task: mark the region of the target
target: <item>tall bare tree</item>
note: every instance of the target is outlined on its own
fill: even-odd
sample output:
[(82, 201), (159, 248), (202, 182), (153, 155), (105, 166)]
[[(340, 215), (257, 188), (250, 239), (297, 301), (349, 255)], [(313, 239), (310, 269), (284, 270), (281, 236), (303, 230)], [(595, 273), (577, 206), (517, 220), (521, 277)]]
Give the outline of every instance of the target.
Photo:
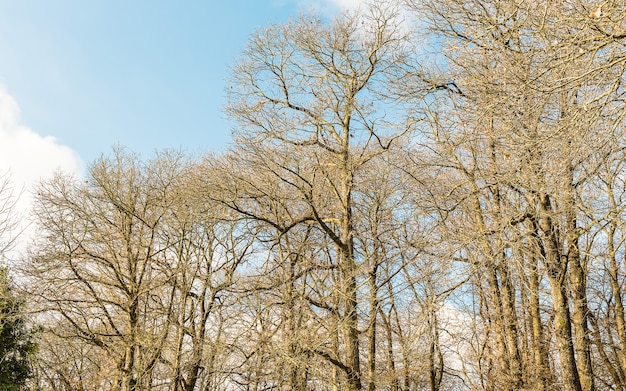
[[(284, 25), (271, 26), (254, 34), (241, 60), (233, 69), (227, 113), (239, 122), (238, 141), (257, 164), (298, 199), (290, 204), (294, 214), (279, 219), (263, 217), (269, 225), (284, 233), (300, 224), (313, 224), (333, 243), (328, 256), (338, 272), (336, 284), (332, 289), (338, 293), (338, 302), (330, 310), (337, 318), (342, 345), (336, 354), (314, 350), (316, 354), (335, 366), (346, 380), (345, 389), (360, 390), (363, 384), (360, 350), (359, 313), (359, 282), (363, 268), (356, 250), (357, 237), (356, 198), (360, 176), (372, 159), (386, 153), (397, 143), (407, 140), (416, 123), (409, 109), (390, 99), (390, 86), (396, 84), (405, 73), (411, 55), (405, 33), (399, 26), (396, 9), (386, 4), (369, 7), (362, 12), (343, 15), (329, 24), (315, 17), (303, 17)], [(234, 197), (229, 204), (243, 214), (259, 219), (253, 211), (237, 204)], [(271, 197), (271, 193), (260, 186), (257, 190)]]

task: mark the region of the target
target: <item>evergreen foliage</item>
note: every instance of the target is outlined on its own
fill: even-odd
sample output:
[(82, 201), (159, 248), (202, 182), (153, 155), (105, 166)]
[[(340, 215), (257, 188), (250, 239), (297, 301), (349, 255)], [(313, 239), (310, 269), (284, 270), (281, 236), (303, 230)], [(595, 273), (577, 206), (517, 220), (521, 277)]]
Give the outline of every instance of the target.
[(26, 381), (30, 378), (32, 370), (30, 360), (36, 349), (31, 332), (26, 325), (23, 311), (25, 303), (16, 296), (12, 290), (7, 268), (0, 268), (0, 391), (16, 391), (22, 389)]

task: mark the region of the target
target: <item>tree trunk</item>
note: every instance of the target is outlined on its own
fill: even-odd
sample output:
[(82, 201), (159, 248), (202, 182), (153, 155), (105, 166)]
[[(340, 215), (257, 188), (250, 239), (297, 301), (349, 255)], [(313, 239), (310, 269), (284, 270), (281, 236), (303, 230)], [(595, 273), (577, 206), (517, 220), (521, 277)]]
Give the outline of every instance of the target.
[(570, 164), (567, 171), (567, 176), (565, 182), (564, 198), (566, 221), (567, 259), (570, 271), (570, 281), (573, 300), (573, 312), (572, 317), (575, 334), (575, 346), (580, 382), (583, 391), (594, 391), (594, 386), (589, 336), (588, 315), (589, 310), (586, 295), (586, 273), (581, 262), (579, 247), (579, 238), (575, 206), (574, 191), (574, 169)]
[[(369, 275), (369, 285), (370, 295), (369, 299), (370, 313), (368, 336), (368, 391), (376, 391), (376, 385), (375, 381), (376, 375), (376, 342), (378, 306), (378, 287), (376, 283), (376, 264), (374, 264)], [(377, 260), (372, 261), (377, 263)]]
[(534, 373), (535, 379), (534, 389), (538, 391), (543, 391), (547, 389), (550, 372), (548, 352), (544, 335), (544, 331), (540, 311), (538, 261), (539, 257), (537, 253), (542, 249), (539, 239), (539, 234), (538, 229), (534, 220), (530, 220), (531, 228), (530, 232), (531, 236), (529, 263), (528, 262), (529, 272), (530, 306), (529, 311), (531, 319), (531, 335), (533, 355)]
[(572, 327), (566, 283), (567, 267), (567, 259), (560, 254), (556, 229), (553, 225), (550, 215), (552, 211), (551, 201), (548, 195), (543, 195), (539, 204), (541, 215), (540, 225), (542, 233), (545, 259), (551, 290), (555, 320), (555, 337), (561, 365), (562, 379), (564, 391), (583, 391), (580, 381), (572, 338)]

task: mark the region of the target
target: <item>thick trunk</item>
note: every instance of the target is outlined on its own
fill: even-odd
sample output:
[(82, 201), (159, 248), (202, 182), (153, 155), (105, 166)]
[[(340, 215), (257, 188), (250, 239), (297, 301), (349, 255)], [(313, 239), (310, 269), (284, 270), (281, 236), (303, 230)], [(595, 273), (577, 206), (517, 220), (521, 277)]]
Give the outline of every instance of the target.
[(551, 217), (552, 209), (550, 197), (545, 194), (540, 200), (539, 206), (541, 213), (540, 225), (542, 234), (546, 266), (548, 270), (548, 278), (550, 283), (554, 317), (555, 338), (561, 366), (562, 380), (564, 391), (583, 391), (580, 381), (572, 338), (572, 327), (566, 283), (567, 265), (567, 259), (560, 254), (556, 229), (552, 223)]
[(138, 301), (135, 296), (129, 308), (129, 319), (128, 326), (131, 331), (130, 341), (130, 345), (126, 348), (122, 370), (121, 391), (136, 391), (138, 388), (137, 380), (135, 377), (135, 361), (136, 349), (135, 342), (137, 337), (138, 327)]
[[(515, 305), (515, 292), (510, 277), (509, 268), (507, 264), (507, 254), (502, 250), (496, 260), (495, 268), (499, 274), (500, 278), (502, 294), (502, 324), (506, 342), (506, 350), (508, 369), (507, 373), (509, 380), (506, 386), (516, 390), (522, 388), (523, 384), (522, 367), (522, 363), (519, 349), (517, 315)], [(500, 191), (500, 187), (497, 185), (492, 187), (492, 192), (494, 200), (494, 214), (496, 222), (503, 222), (502, 205), (502, 196)], [(495, 140), (491, 140), (490, 147), (494, 173), (498, 172), (496, 145)], [(497, 248), (504, 248), (502, 237), (498, 237), (498, 241)], [(493, 129), (493, 121), (491, 125)]]
[(356, 279), (354, 275), (355, 271), (354, 260), (349, 260), (347, 266), (346, 287), (347, 287), (346, 310), (344, 318), (344, 331), (347, 367), (348, 367), (347, 380), (349, 391), (358, 391), (362, 389), (360, 367), (358, 326), (357, 300), (356, 289), (357, 288)]
[(522, 366), (521, 356), (519, 351), (517, 315), (515, 305), (515, 293), (510, 279), (507, 265), (501, 262), (499, 268), (502, 284), (502, 301), (506, 341), (510, 378), (510, 384), (511, 388), (516, 390), (521, 389), (523, 385)]
[(360, 362), (359, 337), (358, 327), (357, 296), (357, 268), (354, 251), (353, 212), (352, 198), (353, 182), (353, 172), (350, 151), (349, 131), (350, 119), (348, 114), (344, 121), (344, 130), (342, 152), (341, 156), (342, 160), (341, 197), (342, 206), (341, 227), (341, 245), (340, 268), (342, 272), (343, 292), (345, 307), (343, 323), (346, 355), (348, 391), (358, 391), (362, 389)]
[(429, 363), (429, 379), (430, 391), (439, 391), (443, 376), (443, 356), (439, 344), (439, 327), (436, 314), (432, 306), (429, 308), (432, 310), (429, 316), (429, 357), (428, 359)]
[(617, 263), (617, 256), (614, 243), (615, 239), (616, 222), (612, 221), (610, 225), (608, 235), (608, 246), (610, 267), (609, 271), (614, 302), (613, 307), (618, 338), (621, 346), (619, 357), (619, 363), (617, 366), (620, 380), (619, 389), (623, 391), (626, 381), (626, 324), (625, 319), (621, 285), (619, 281), (619, 267)]
[[(529, 312), (531, 319), (531, 325), (532, 331), (531, 335), (535, 381), (533, 386), (536, 391), (543, 391), (547, 389), (550, 372), (548, 353), (544, 336), (543, 324), (541, 319), (539, 295), (539, 281), (537, 257), (533, 255), (529, 260), (529, 281), (530, 299)], [(538, 238), (537, 228), (535, 227), (533, 221), (532, 234), (534, 238)], [(533, 248), (539, 243), (535, 242)]]
[(586, 286), (584, 272), (577, 257), (573, 257), (570, 261), (570, 269), (571, 285), (573, 300), (573, 314), (572, 318), (575, 332), (575, 340), (574, 340), (581, 386), (583, 391), (594, 391), (594, 387), (588, 322), (588, 307), (586, 297)]
[[(510, 372), (510, 366), (506, 340), (505, 323), (504, 312), (502, 303), (501, 288), (497, 272), (499, 260), (493, 250), (490, 241), (490, 237), (485, 236), (485, 240), (482, 243), (482, 256), (486, 258), (484, 262), (484, 267), (487, 271), (487, 281), (489, 296), (485, 303), (487, 306), (483, 314), (483, 320), (488, 324), (495, 336), (496, 347), (495, 356), (499, 372), (496, 379), (489, 382), (501, 382), (500, 388), (507, 389), (515, 389), (508, 379)], [(469, 177), (473, 192), (472, 202), (475, 222), (480, 233), (484, 234), (489, 231), (486, 225), (483, 207), (479, 198), (480, 188), (475, 182), (475, 178), (470, 175)], [(480, 280), (476, 284), (483, 284)]]
[(494, 265), (486, 265), (489, 272), (489, 291), (490, 300), (487, 302), (491, 308), (487, 308), (487, 315), (492, 326), (492, 330), (495, 335), (496, 345), (496, 350), (495, 354), (499, 369), (498, 379), (503, 381), (502, 387), (507, 388), (512, 385), (508, 380), (502, 378), (510, 376), (510, 364), (508, 358), (504, 321), (504, 317), (502, 305), (501, 288)]
[(572, 329), (570, 313), (568, 305), (567, 292), (560, 278), (550, 277), (551, 291), (555, 321), (555, 335), (561, 366), (563, 389), (566, 391), (582, 391), (582, 386), (580, 382), (574, 348), (572, 344)]
[(565, 198), (566, 217), (567, 259), (570, 271), (570, 281), (573, 300), (573, 312), (572, 317), (575, 334), (575, 347), (578, 364), (578, 368), (581, 385), (583, 391), (594, 391), (594, 386), (589, 335), (588, 316), (589, 310), (586, 295), (586, 273), (581, 262), (579, 247), (579, 238), (576, 215), (573, 183), (574, 169), (570, 166), (567, 175), (564, 194)]

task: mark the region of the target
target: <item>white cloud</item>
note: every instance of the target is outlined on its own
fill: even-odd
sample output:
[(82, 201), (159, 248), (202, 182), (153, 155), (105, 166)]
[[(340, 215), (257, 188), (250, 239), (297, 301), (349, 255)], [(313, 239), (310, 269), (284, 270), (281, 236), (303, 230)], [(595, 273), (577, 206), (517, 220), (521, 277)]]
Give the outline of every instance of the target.
[[(0, 175), (9, 171), (15, 192), (20, 193), (16, 212), (24, 216), (28, 215), (32, 199), (31, 191), (36, 183), (43, 178), (50, 177), (56, 170), (61, 170), (79, 175), (82, 169), (82, 163), (77, 153), (67, 146), (61, 145), (54, 137), (41, 135), (20, 123), (18, 104), (5, 88), (0, 85)], [(30, 231), (28, 229), (18, 242), (17, 251), (23, 250)]]
[(364, 4), (366, 2), (363, 0), (325, 0), (325, 1), (338, 7), (342, 9), (357, 9), (360, 4)]
[(296, 0), (302, 9), (309, 11), (318, 12), (326, 16), (333, 16), (342, 11), (362, 11), (366, 16), (368, 13), (368, 7), (373, 6), (380, 6), (384, 9), (388, 6), (393, 10), (398, 11), (397, 20), (399, 26), (405, 33), (409, 33), (415, 25), (420, 22), (416, 18), (415, 12), (410, 12), (403, 2), (395, 0)]
[(297, 0), (299, 4), (303, 9), (307, 10), (311, 10), (321, 12), (325, 14), (332, 15), (339, 11), (350, 10), (354, 10), (358, 8), (361, 4), (365, 4), (367, 0)]

